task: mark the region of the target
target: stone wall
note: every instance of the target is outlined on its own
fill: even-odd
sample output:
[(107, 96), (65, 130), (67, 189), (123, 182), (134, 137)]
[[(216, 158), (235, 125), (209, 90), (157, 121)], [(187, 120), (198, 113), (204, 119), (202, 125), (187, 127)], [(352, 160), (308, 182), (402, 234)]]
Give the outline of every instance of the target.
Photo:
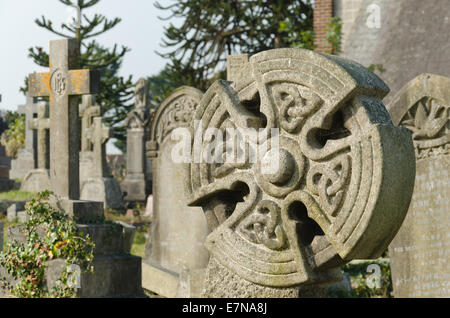
[[(391, 89), (390, 94), (383, 100), (388, 104), (396, 92), (413, 78), (423, 73), (432, 73), (445, 76), (450, 76), (450, 34), (449, 30), (450, 26), (450, 0), (435, 0), (431, 6), (427, 1), (419, 0), (335, 0), (336, 9), (335, 14), (343, 19), (343, 45), (342, 56), (353, 60), (367, 67), (373, 64), (381, 64), (386, 71), (382, 73), (377, 73), (388, 85)], [(377, 27), (376, 18), (377, 10), (379, 10), (379, 27)]]

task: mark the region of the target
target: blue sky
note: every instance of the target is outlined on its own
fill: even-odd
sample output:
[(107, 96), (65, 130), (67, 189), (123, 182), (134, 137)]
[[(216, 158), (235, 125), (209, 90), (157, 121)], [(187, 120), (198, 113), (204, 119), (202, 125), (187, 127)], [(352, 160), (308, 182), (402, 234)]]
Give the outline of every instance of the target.
[[(0, 36), (2, 43), (0, 50), (0, 93), (2, 97), (0, 108), (5, 109), (15, 110), (18, 104), (25, 104), (25, 98), (19, 91), (27, 74), (34, 72), (41, 72), (46, 70), (34, 64), (28, 56), (28, 48), (35, 46), (42, 46), (48, 51), (49, 40), (58, 39), (58, 37), (50, 32), (37, 26), (33, 21), (43, 15), (57, 26), (69, 19), (72, 12), (64, 5), (57, 0), (0, 0)], [(156, 74), (163, 68), (165, 61), (154, 52), (161, 49), (160, 45), (163, 34), (163, 26), (169, 22), (159, 20), (158, 16), (167, 16), (167, 13), (154, 8), (154, 0), (104, 0), (95, 6), (84, 11), (89, 16), (99, 12), (109, 18), (119, 17), (123, 20), (112, 30), (96, 38), (99, 43), (111, 48), (115, 43), (129, 47), (131, 51), (125, 57), (120, 74), (124, 76), (132, 75), (136, 82), (140, 77)], [(168, 0), (162, 0), (161, 3), (168, 3)]]

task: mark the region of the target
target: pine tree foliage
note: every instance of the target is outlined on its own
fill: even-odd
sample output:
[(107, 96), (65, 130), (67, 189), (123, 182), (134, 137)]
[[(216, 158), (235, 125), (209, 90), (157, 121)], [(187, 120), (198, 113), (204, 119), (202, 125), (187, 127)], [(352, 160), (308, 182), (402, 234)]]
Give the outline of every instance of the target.
[(311, 48), (313, 35), (312, 30), (313, 6), (311, 0), (176, 0), (169, 3), (165, 1), (156, 2), (155, 7), (171, 14), (160, 19), (165, 20), (174, 19), (183, 21), (179, 27), (171, 23), (166, 28), (161, 46), (168, 51), (164, 53), (158, 52), (161, 56), (170, 60), (168, 69), (173, 81), (179, 82), (205, 90), (213, 77), (223, 77), (226, 59), (227, 55), (242, 53), (254, 53), (269, 49), (293, 46)]

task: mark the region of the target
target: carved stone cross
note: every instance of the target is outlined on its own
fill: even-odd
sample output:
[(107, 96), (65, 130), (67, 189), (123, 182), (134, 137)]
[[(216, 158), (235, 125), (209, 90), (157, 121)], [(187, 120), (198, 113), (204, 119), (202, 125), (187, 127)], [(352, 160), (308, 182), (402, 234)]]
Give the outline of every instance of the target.
[(38, 169), (49, 169), (49, 137), (48, 131), (50, 128), (50, 120), (48, 117), (48, 105), (45, 103), (38, 103), (38, 117), (30, 120), (29, 127), (33, 130), (37, 130), (37, 137), (38, 141), (37, 143), (38, 161), (37, 165)]
[[(381, 100), (389, 90), (382, 80), (361, 65), (342, 58), (301, 49), (278, 49), (258, 53), (251, 57), (241, 56), (233, 60), (240, 66), (229, 68), (232, 82), (216, 81), (203, 96), (195, 110), (190, 130), (194, 138), (191, 158), (185, 179), (185, 187), (189, 205), (203, 207), (210, 232), (205, 241), (210, 257), (206, 275), (204, 297), (278, 297), (319, 296), (327, 291), (322, 285), (341, 279), (339, 266), (353, 259), (377, 258), (384, 252), (400, 227), (408, 208), (414, 183), (414, 153), (411, 135), (406, 129), (394, 127), (387, 111)], [(234, 139), (224, 137), (229, 131), (258, 136), (251, 141), (241, 142), (238, 150), (244, 153), (243, 161), (233, 160), (234, 156), (228, 156), (228, 149), (236, 148)]]
[(50, 41), (50, 73), (34, 73), (29, 75), (29, 88), (30, 96), (50, 96), (50, 174), (54, 193), (66, 199), (78, 200), (80, 191), (79, 178), (79, 154), (80, 134), (78, 105), (79, 101), (78, 95), (93, 94), (98, 93), (100, 82), (98, 73), (87, 69), (78, 70), (79, 45), (75, 39)]
[(93, 144), (94, 160), (93, 178), (100, 178), (109, 176), (106, 160), (106, 143), (111, 136), (111, 129), (105, 125), (102, 121), (102, 117), (94, 117), (92, 125), (87, 131), (87, 139)]
[(86, 135), (88, 129), (91, 127), (94, 117), (101, 116), (101, 109), (99, 105), (95, 105), (95, 99), (93, 95), (84, 95), (82, 98), (82, 103), (80, 104), (79, 115), (81, 118), (81, 152), (91, 151), (91, 145)]

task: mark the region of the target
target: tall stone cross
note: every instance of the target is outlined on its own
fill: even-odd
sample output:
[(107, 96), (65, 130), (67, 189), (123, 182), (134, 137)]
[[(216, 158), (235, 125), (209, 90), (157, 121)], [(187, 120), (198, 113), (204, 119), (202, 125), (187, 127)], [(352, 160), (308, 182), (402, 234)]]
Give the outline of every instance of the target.
[(48, 117), (48, 107), (46, 103), (38, 103), (38, 117), (30, 120), (28, 124), (31, 130), (37, 130), (37, 135), (38, 141), (37, 145), (38, 159), (38, 169), (49, 169), (49, 151), (48, 146), (49, 142), (48, 135), (48, 131), (50, 128), (50, 120)]
[(95, 105), (95, 99), (93, 95), (84, 95), (82, 98), (82, 103), (80, 104), (79, 115), (81, 118), (81, 152), (91, 151), (90, 143), (87, 137), (87, 130), (91, 127), (94, 117), (101, 116), (101, 109), (99, 105)]
[(100, 178), (109, 176), (106, 160), (106, 143), (111, 136), (111, 129), (105, 125), (102, 121), (102, 117), (94, 117), (92, 126), (87, 130), (87, 139), (93, 144), (94, 160), (93, 178)]
[(29, 75), (29, 91), (31, 97), (44, 96), (50, 96), (50, 176), (55, 194), (70, 200), (79, 200), (79, 156), (80, 130), (78, 105), (79, 101), (79, 95), (92, 94), (98, 93), (100, 84), (99, 76), (97, 72), (86, 69), (78, 69), (79, 46), (75, 39), (60, 40), (50, 41), (50, 73), (34, 73)]

